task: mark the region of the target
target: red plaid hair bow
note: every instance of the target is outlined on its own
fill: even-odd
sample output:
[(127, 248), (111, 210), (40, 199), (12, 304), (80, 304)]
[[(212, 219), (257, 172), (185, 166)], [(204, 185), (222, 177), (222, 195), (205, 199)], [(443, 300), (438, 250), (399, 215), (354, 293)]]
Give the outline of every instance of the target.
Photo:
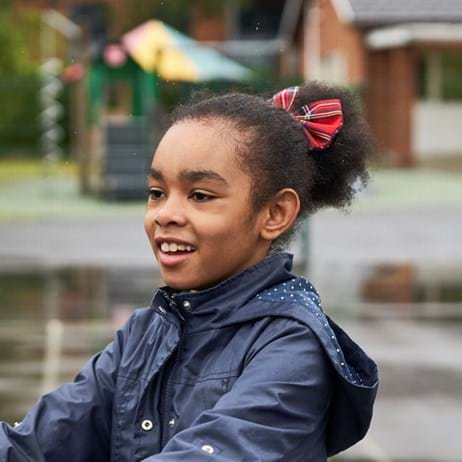
[(273, 104), (284, 109), (292, 115), (294, 119), (302, 125), (309, 143), (310, 150), (323, 150), (329, 147), (334, 137), (343, 126), (343, 116), (341, 103), (339, 99), (322, 100), (310, 103), (301, 107), (299, 111), (293, 111), (293, 105), (300, 87), (290, 87), (275, 94), (272, 99)]

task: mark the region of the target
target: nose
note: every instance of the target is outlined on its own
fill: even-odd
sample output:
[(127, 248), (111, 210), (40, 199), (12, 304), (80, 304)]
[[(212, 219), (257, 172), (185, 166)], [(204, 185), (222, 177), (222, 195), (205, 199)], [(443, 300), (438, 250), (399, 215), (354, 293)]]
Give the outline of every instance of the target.
[(154, 217), (154, 221), (156, 225), (160, 227), (177, 226), (184, 226), (187, 220), (183, 209), (181, 208), (179, 203), (172, 200), (166, 200), (155, 212)]

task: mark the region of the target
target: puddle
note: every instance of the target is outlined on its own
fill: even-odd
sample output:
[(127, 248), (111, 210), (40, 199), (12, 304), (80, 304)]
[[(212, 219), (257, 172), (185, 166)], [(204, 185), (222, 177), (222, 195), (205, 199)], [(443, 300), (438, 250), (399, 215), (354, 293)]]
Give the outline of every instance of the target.
[(382, 264), (370, 268), (367, 276), (363, 281), (361, 288), (361, 300), (368, 302), (399, 303), (462, 303), (462, 268), (458, 269), (418, 267), (408, 263), (401, 264)]
[(367, 316), (386, 316), (437, 319), (443, 320), (456, 319), (462, 320), (462, 268), (429, 266), (418, 266), (408, 263), (388, 263), (369, 267), (359, 286), (359, 302), (364, 307), (363, 314)]
[(320, 293), (326, 310), (336, 316), (374, 318), (388, 317), (442, 320), (462, 320), (462, 267), (432, 263), (418, 265), (406, 262), (394, 263), (387, 262), (373, 265), (327, 265), (312, 274), (311, 278)]
[(19, 420), (41, 394), (74, 377), (75, 373), (90, 357), (109, 342), (115, 330), (124, 323), (134, 308), (148, 305), (155, 289), (161, 283), (154, 269), (128, 269), (120, 270), (81, 267), (77, 268), (43, 269), (16, 269), (14, 273), (0, 272), (0, 420), (11, 422)]

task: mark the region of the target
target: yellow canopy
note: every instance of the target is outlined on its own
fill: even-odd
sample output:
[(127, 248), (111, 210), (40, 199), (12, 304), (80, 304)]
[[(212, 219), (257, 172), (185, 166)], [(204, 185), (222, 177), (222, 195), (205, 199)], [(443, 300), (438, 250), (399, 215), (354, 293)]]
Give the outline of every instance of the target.
[(214, 49), (205, 46), (170, 27), (158, 20), (150, 20), (122, 36), (122, 43), (133, 58), (144, 70), (158, 73), (162, 78), (170, 80), (195, 81), (218, 79), (241, 80), (248, 78), (251, 73), (248, 69), (219, 53)]

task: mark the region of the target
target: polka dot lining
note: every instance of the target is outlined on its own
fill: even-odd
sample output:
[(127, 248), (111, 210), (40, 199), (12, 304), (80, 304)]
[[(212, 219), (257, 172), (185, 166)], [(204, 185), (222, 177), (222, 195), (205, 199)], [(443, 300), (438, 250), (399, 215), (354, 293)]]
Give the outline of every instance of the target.
[(264, 301), (294, 303), (304, 306), (316, 316), (331, 342), (336, 354), (335, 359), (340, 366), (345, 377), (355, 384), (358, 383), (362, 384), (363, 381), (358, 371), (347, 363), (336, 337), (323, 311), (319, 294), (309, 281), (301, 277), (297, 277), (257, 294), (256, 299)]

